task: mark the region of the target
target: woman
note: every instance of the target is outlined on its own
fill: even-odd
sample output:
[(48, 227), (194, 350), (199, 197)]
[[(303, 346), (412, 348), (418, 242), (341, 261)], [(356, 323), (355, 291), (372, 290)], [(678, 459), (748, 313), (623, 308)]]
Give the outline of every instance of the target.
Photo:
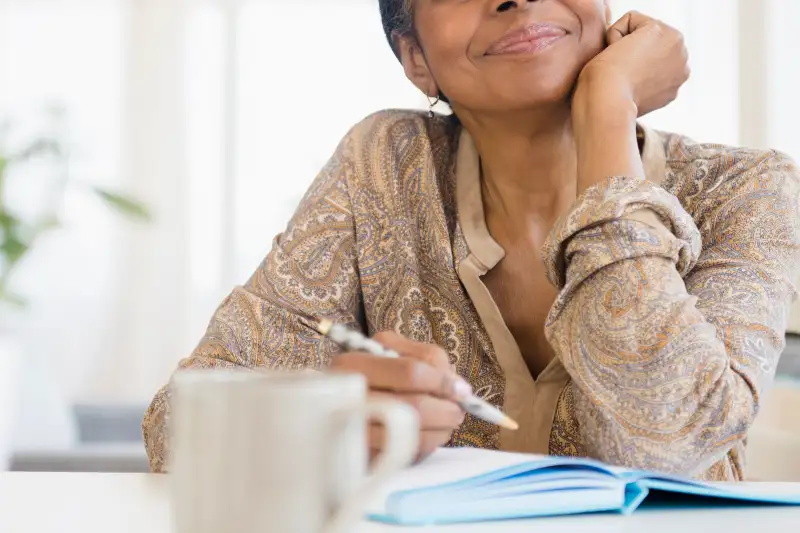
[[(442, 444), (591, 457), (616, 464), (716, 480), (742, 480), (746, 435), (778, 363), (798, 269), (798, 168), (783, 154), (697, 143), (682, 136), (652, 131), (637, 125), (637, 118), (670, 103), (689, 75), (682, 37), (676, 30), (640, 14), (630, 12), (607, 29), (609, 13), (604, 0), (499, 1), (380, 0), (387, 35), (410, 80), (430, 98), (447, 97), (455, 117), (400, 111), (378, 112), (353, 128), (311, 187), (290, 224), (254, 276), (221, 304), (197, 350), (179, 367), (335, 368), (365, 374), (373, 394), (399, 397), (418, 408), (422, 422), (420, 458)], [(346, 354), (304, 325), (303, 316), (325, 317), (372, 333), (405, 356), (397, 361), (355, 353)], [(507, 433), (461, 412), (453, 400), (471, 390), (507, 411), (522, 427)], [(167, 389), (158, 393), (145, 418), (144, 433), (153, 470), (164, 469)], [(380, 427), (370, 435), (372, 449), (381, 448)]]

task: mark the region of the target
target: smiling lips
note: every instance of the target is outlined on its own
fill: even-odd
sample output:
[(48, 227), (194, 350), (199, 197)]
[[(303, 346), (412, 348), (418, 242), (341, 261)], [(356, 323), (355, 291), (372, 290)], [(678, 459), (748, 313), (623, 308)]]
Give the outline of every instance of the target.
[(536, 52), (545, 48), (567, 35), (567, 31), (560, 27), (545, 23), (539, 23), (530, 25), (510, 33), (489, 48), (485, 55), (501, 55), (522, 54)]

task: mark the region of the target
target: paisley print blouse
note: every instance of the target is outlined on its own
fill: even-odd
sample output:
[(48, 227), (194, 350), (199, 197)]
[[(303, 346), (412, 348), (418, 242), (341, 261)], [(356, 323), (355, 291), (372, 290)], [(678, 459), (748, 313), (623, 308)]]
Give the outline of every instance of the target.
[[(646, 176), (613, 177), (585, 191), (553, 229), (543, 251), (549, 279), (561, 290), (544, 327), (557, 356), (536, 381), (532, 378), (519, 349), (481, 277), (503, 260), (504, 252), (487, 231), (481, 198), (479, 157), (471, 137), (453, 119), (409, 111), (385, 111), (366, 118), (349, 132), (306, 194), (298, 210), (252, 278), (232, 291), (215, 313), (202, 341), (178, 368), (239, 367), (282, 369), (324, 369), (339, 348), (304, 325), (300, 315), (329, 318), (370, 333), (389, 329), (416, 340), (441, 345), (479, 396), (501, 407), (522, 424), (518, 432), (507, 432), (470, 416), (453, 435), (449, 445), (592, 457), (614, 464), (680, 474), (708, 480), (738, 480), (744, 477), (746, 436), (775, 374), (800, 266), (800, 170), (782, 153), (698, 143), (682, 136), (641, 128)], [(157, 393), (144, 418), (143, 431), (152, 471), (165, 471), (168, 446), (169, 386)]]

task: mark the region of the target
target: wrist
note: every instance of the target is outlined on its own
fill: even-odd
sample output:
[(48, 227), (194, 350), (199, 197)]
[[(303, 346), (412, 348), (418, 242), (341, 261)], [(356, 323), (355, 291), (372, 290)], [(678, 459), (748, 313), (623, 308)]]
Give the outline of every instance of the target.
[(599, 72), (595, 69), (586, 69), (579, 78), (572, 100), (572, 116), (575, 127), (579, 129), (586, 124), (598, 125), (602, 123), (603, 127), (623, 127), (634, 125), (638, 117), (638, 110), (632, 94), (623, 82), (614, 80), (612, 76)]

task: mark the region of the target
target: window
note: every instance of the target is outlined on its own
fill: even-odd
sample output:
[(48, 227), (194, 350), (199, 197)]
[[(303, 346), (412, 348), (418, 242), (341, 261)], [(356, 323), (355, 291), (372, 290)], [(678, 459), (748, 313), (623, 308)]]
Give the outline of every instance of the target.
[[(41, 133), (51, 107), (63, 107), (66, 113), (67, 141), (72, 151), (70, 174), (77, 180), (110, 186), (121, 185), (121, 158), (124, 110), (122, 79), (125, 22), (118, 2), (100, 2), (85, 0), (58, 2), (37, 0), (20, 2), (0, 1), (0, 119), (8, 119), (12, 126), (10, 142)], [(41, 240), (15, 277), (15, 290), (29, 297), (32, 305), (25, 313), (2, 313), (0, 323), (11, 323), (22, 329), (28, 355), (46, 358), (55, 375), (61, 378), (68, 393), (81, 394), (84, 385), (98, 379), (100, 355), (113, 352), (117, 285), (115, 263), (119, 260), (117, 236), (118, 222), (89, 195), (68, 194), (62, 213), (64, 228)], [(14, 197), (21, 209), (35, 209), (37, 202), (46, 201), (46, 190), (35, 189), (37, 181), (18, 174), (9, 185), (8, 195)]]

